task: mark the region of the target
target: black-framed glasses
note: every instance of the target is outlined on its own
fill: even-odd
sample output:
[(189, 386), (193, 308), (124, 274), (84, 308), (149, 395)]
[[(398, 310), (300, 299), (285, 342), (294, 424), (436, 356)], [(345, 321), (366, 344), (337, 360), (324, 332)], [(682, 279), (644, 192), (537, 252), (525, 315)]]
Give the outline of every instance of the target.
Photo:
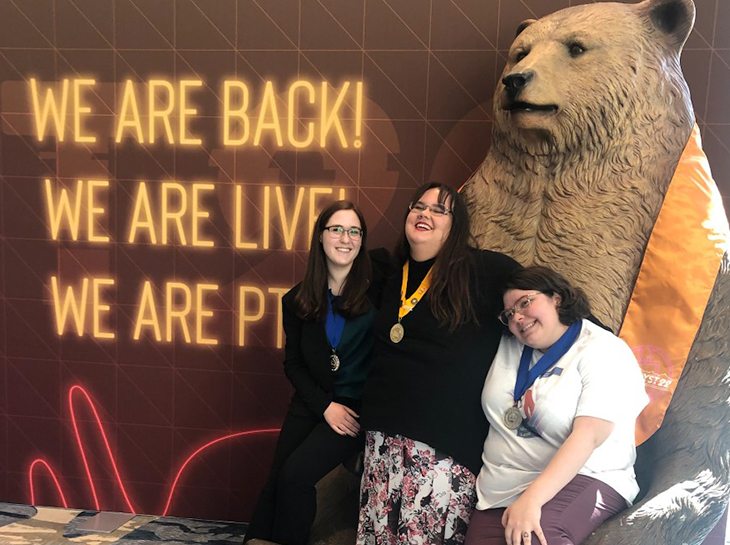
[(440, 203), (436, 203), (431, 205), (426, 204), (421, 201), (411, 202), (409, 205), (409, 210), (412, 211), (422, 212), (428, 209), (433, 215), (439, 216), (443, 216), (451, 213), (451, 210), (447, 208), (447, 207)]
[(324, 227), (323, 231), (328, 231), (330, 236), (335, 239), (340, 239), (345, 233), (353, 240), (360, 240), (364, 233), (363, 229), (354, 226), (352, 227), (346, 228), (340, 225), (332, 225), (330, 226)]
[(506, 326), (508, 326), (510, 321), (512, 320), (517, 312), (521, 313), (527, 310), (530, 306), (533, 299), (542, 292), (535, 292), (527, 294), (520, 298), (512, 308), (503, 310), (498, 316), (499, 321)]

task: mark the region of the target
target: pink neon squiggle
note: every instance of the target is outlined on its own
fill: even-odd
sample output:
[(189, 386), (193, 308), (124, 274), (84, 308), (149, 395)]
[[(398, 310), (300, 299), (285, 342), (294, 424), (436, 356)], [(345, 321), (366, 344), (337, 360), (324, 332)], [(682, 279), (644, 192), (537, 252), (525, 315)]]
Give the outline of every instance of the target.
[(61, 486), (51, 466), (43, 459), (38, 458), (32, 462), (29, 469), (29, 480), (31, 499), (31, 505), (35, 505), (35, 497), (33, 479), (33, 473), (34, 467), (38, 464), (44, 465), (50, 474), (54, 482), (62, 501), (64, 509), (69, 507)]
[(77, 442), (85, 468), (94, 500), (96, 509), (101, 510), (93, 479), (83, 445), (81, 439), (74, 410), (73, 398), (75, 390), (81, 392), (86, 399), (88, 404), (92, 411), (102, 438), (119, 487), (125, 500), (130, 513), (137, 514), (130, 500), (120, 474), (105, 431), (95, 406), (89, 395), (84, 388), (78, 385), (75, 385), (70, 388), (68, 397), (72, 420)]
[(166, 516), (169, 510), (176, 487), (183, 472), (191, 461), (195, 457), (204, 450), (216, 444), (228, 439), (242, 436), (275, 433), (279, 432), (281, 428), (269, 428), (271, 429), (252, 430), (230, 434), (211, 441), (194, 451), (185, 461), (181, 466), (177, 473), (170, 490), (167, 502), (161, 516)]
[[(105, 431), (94, 403), (87, 391), (81, 385), (73, 385), (69, 390), (68, 399), (72, 423), (76, 440), (82, 459), (94, 501), (97, 510), (101, 510), (96, 488), (79, 429), (74, 408), (74, 393), (78, 391), (83, 395), (92, 412), (98, 428), (100, 432), (119, 487), (131, 513), (136, 514), (135, 510), (123, 482), (115, 459)], [(257, 429), (233, 433), (212, 440), (195, 450), (183, 463), (177, 472), (170, 489), (165, 507), (161, 516), (167, 515), (177, 486), (184, 472), (196, 456), (212, 446), (227, 440), (243, 436), (280, 433), (280, 428), (270, 428), (268, 429)], [(36, 501), (33, 479), (35, 465), (41, 464), (46, 467), (54, 482), (64, 507), (69, 508), (61, 485), (50, 465), (41, 457), (32, 462), (29, 468), (30, 503), (35, 505)]]

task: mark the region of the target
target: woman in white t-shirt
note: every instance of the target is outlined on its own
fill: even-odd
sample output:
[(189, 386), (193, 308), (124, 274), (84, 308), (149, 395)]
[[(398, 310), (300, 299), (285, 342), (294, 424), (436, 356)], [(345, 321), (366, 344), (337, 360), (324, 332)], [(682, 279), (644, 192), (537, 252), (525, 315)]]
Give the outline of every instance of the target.
[(557, 545), (579, 544), (603, 521), (629, 506), (639, 492), (633, 468), (635, 458), (634, 431), (635, 419), (648, 402), (641, 371), (630, 348), (618, 337), (585, 319), (591, 311), (584, 291), (572, 287), (564, 277), (546, 267), (530, 267), (515, 272), (507, 282), (503, 298), (505, 310), (498, 316), (512, 334), (503, 337), (483, 388), (482, 404), (490, 426), (482, 457), (483, 465), (477, 480), (478, 503), (468, 530), (466, 545), (528, 544)]

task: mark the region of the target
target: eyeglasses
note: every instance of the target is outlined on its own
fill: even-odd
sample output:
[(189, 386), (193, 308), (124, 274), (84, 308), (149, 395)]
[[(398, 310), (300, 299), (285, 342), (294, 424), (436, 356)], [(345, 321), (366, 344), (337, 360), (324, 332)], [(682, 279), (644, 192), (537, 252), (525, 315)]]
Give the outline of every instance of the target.
[(340, 239), (345, 233), (353, 240), (360, 240), (364, 233), (363, 229), (356, 227), (352, 227), (346, 228), (340, 225), (333, 225), (322, 228), (324, 231), (328, 231), (331, 238), (336, 239)]
[(523, 313), (525, 311), (529, 308), (533, 299), (542, 292), (534, 292), (521, 297), (512, 308), (503, 310), (498, 316), (499, 321), (506, 326), (508, 326), (510, 321), (512, 320), (517, 312)]
[(420, 201), (415, 202), (411, 202), (409, 205), (409, 210), (412, 211), (422, 212), (428, 209), (433, 215), (439, 216), (443, 216), (451, 213), (451, 210), (447, 208), (443, 204), (439, 203), (429, 205)]

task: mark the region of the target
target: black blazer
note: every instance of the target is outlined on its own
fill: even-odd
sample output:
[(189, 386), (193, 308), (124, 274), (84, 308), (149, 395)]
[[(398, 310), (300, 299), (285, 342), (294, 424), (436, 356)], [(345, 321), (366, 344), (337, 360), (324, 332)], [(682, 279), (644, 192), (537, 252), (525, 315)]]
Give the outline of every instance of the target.
[[(324, 321), (303, 320), (297, 316), (295, 298), (302, 283), (298, 283), (282, 299), (283, 328), (286, 335), (284, 367), (285, 373), (295, 390), (289, 410), (292, 414), (321, 416), (333, 399), (333, 383), (330, 365), (330, 347), (327, 339)], [(392, 267), (390, 257), (386, 249), (370, 250), (373, 273), (371, 283), (367, 295), (372, 305), (378, 308), (383, 284)]]

